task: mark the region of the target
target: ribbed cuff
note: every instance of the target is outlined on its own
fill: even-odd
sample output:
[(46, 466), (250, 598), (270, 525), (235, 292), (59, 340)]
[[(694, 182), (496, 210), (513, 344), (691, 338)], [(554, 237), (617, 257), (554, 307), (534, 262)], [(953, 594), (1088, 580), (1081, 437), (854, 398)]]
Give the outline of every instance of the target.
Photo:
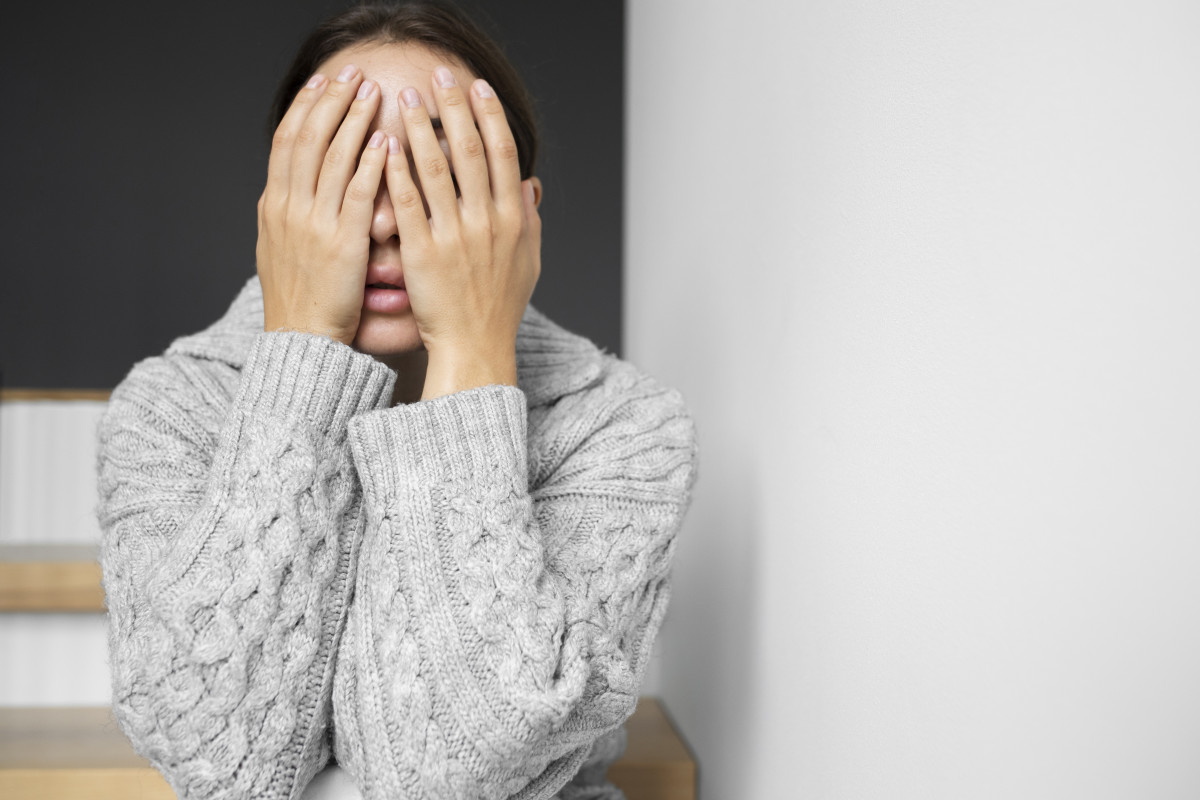
[(235, 404), (239, 408), (250, 413), (269, 413), (304, 422), (323, 433), (343, 430), (356, 414), (389, 407), (396, 378), (395, 372), (368, 354), (358, 352), (346, 344), (321, 335), (294, 331), (271, 331), (257, 334), (242, 370), (241, 382)]
[(517, 387), (505, 384), (494, 384), (462, 391), (414, 403), (362, 414), (349, 422), (349, 439), (364, 488), (379, 498), (410, 480), (422, 487), (445, 481), (493, 480), (496, 474), (513, 475), (523, 482), (527, 476), (527, 407), (524, 392)]

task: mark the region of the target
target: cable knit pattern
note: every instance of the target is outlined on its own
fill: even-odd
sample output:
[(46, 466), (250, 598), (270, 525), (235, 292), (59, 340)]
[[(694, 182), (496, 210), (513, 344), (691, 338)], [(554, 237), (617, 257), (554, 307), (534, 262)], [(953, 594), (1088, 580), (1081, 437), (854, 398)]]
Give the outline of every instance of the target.
[[(350, 422), (350, 439), (356, 462), (382, 465), (362, 478), (369, 518), (355, 594), (335, 676), (334, 715), (341, 738), (369, 742), (360, 749), (344, 743), (337, 752), (339, 763), (353, 774), (368, 800), (389, 797), (549, 798), (579, 769), (597, 737), (614, 731), (634, 711), (650, 648), (667, 605), (670, 560), (693, 474), (693, 427), (677, 392), (667, 391), (626, 363), (610, 359), (606, 380), (554, 414), (569, 455), (531, 495), (528, 487), (526, 409), (519, 388), (501, 385), (477, 388), (408, 406), (364, 413)], [(557, 539), (551, 554), (543, 544)]]
[(321, 337), (292, 333), (263, 333), (255, 342), (236, 393), (221, 414), (205, 403), (219, 399), (222, 387), (197, 374), (194, 366), (176, 355), (141, 361), (114, 393), (98, 427), (98, 517), (102, 531), (100, 557), (107, 603), (114, 714), (136, 749), (162, 773), (180, 798), (297, 797), (329, 755), (325, 733), (339, 627), (353, 584), (351, 567), (365, 515), (354, 489), (345, 425), (354, 413), (388, 404), (392, 387), (385, 366)]
[(181, 798), (296, 798), (333, 755), (369, 800), (401, 798), (624, 800), (603, 773), (625, 748), (624, 721), (634, 712), (649, 653), (668, 604), (673, 548), (697, 474), (695, 426), (680, 395), (527, 307), (518, 336), (518, 386), (491, 385), (390, 409), (394, 371), (326, 336), (262, 330), (261, 288), (254, 276), (222, 319), (199, 334), (176, 340), (164, 355), (139, 362), (115, 391), (98, 429), (99, 505), (115, 716), (136, 750), (158, 768)]

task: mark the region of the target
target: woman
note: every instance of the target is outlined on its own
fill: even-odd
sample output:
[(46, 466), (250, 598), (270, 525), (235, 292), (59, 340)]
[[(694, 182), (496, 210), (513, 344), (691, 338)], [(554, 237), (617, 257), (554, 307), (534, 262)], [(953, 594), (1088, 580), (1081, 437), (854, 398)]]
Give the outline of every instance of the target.
[(115, 716), (136, 750), (159, 769), (181, 798), (296, 798), (333, 757), (366, 798), (620, 798), (603, 773), (624, 749), (624, 722), (634, 710), (651, 649), (669, 599), (671, 557), (697, 472), (696, 429), (680, 394), (554, 323), (528, 303), (540, 271), (540, 183), (533, 173), (537, 137), (523, 87), (496, 45), (451, 5), (357, 7), (324, 23), (308, 37), (280, 90), (266, 185), (258, 205), (257, 269), (221, 320), (135, 366), (114, 391), (98, 430), (99, 506)]

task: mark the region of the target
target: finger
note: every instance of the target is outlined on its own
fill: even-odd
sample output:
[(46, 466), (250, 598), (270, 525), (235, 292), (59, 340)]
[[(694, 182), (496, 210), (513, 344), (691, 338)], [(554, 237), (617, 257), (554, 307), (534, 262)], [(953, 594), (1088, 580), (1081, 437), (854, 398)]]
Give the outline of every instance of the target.
[(347, 113), (325, 155), (318, 180), (314, 205), (329, 215), (337, 215), (341, 209), (348, 185), (355, 171), (360, 151), (371, 122), (375, 115), (381, 91), (375, 81), (363, 80)]
[(450, 70), (442, 65), (434, 71), (434, 96), (451, 152), (451, 169), (458, 186), (464, 208), (475, 212), (486, 213), (491, 204), (492, 197), (483, 142), (476, 126), (472, 104)]
[(392, 204), (398, 232), (402, 246), (412, 245), (422, 250), (431, 243), (431, 229), (426, 217), (424, 202), (412, 178), (409, 168), (407, 156), (395, 136), (390, 136), (389, 141), (387, 159), (384, 171), (390, 200)]
[(290, 166), (295, 142), (302, 125), (320, 96), (328, 80), (324, 75), (317, 73), (310, 80), (306, 86), (300, 89), (278, 126), (273, 137), (268, 166), (267, 191), (281, 197), (285, 195), (289, 187)]
[(432, 127), (429, 116), (417, 90), (407, 86), (401, 93), (399, 104), (422, 191), (430, 208), (431, 226), (436, 227), (456, 227), (458, 223), (458, 203), (449, 174), (450, 166)]
[(344, 192), (344, 201), (341, 207), (341, 215), (349, 231), (357, 231), (365, 235), (369, 234), (375, 202), (387, 157), (386, 137), (382, 131), (376, 130), (369, 140), (359, 160), (358, 167)]
[(493, 201), (498, 209), (505, 210), (513, 217), (521, 213), (521, 180), (518, 149), (501, 103), (485, 80), (477, 79), (473, 84), (471, 94), (475, 109), (475, 114), (486, 150), (486, 158)]
[(330, 82), (313, 107), (297, 135), (292, 158), (289, 193), (310, 197), (315, 195), (319, 173), (331, 141), (355, 96), (362, 77), (361, 71), (354, 65), (347, 65), (334, 81)]

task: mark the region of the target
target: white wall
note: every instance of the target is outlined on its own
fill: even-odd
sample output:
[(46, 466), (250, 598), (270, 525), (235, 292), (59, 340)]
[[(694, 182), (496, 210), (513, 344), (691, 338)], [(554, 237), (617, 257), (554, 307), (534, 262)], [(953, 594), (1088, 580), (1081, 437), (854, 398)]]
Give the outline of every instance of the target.
[(663, 696), (700, 761), (702, 800), (804, 798), (1194, 798), (1200, 796), (1200, 159), (1200, 5), (1193, 2), (806, 2), (664, 0), (629, 3), (625, 333), (629, 358), (683, 391), (696, 414), (701, 446), (699, 484), (677, 557), (675, 594), (660, 640)]

